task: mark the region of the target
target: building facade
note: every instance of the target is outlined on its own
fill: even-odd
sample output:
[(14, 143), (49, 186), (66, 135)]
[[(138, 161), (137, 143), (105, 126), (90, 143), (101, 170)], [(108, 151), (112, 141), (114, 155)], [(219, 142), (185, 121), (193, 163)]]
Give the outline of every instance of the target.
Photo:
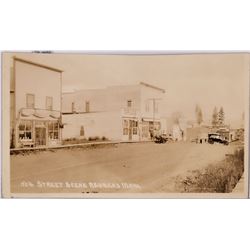
[(63, 93), (63, 99), (62, 110), (63, 114), (62, 118), (64, 126), (62, 134), (63, 139), (76, 138), (104, 137), (111, 140), (134, 141), (143, 141), (149, 140), (155, 135), (165, 130), (166, 123), (162, 120), (162, 109), (163, 111), (162, 101), (165, 97), (165, 90), (149, 84), (144, 83), (140, 83), (135, 85), (111, 86), (104, 89), (82, 90), (76, 91), (72, 93)]
[(10, 144), (11, 148), (30, 147), (43, 147), (57, 145), (61, 143), (61, 93), (62, 71), (51, 67), (15, 57), (13, 59), (13, 66), (11, 70), (10, 99)]

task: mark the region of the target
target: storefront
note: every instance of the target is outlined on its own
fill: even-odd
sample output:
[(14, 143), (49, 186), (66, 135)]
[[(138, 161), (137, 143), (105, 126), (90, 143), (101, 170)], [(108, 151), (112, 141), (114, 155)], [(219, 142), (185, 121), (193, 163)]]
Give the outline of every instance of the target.
[(161, 123), (158, 121), (147, 120), (143, 119), (141, 127), (141, 140), (149, 140), (153, 139), (153, 137), (159, 134), (161, 127)]
[(41, 121), (37, 120), (20, 120), (17, 131), (18, 141), (19, 148), (20, 147), (28, 147), (26, 146), (35, 147), (52, 146), (60, 143), (60, 133), (59, 122), (56, 120)]
[(123, 118), (122, 123), (123, 130), (123, 134), (122, 139), (125, 141), (138, 141), (139, 139), (139, 132), (138, 123), (138, 119), (128, 118)]
[(158, 121), (152, 122), (154, 121), (147, 121), (143, 120), (139, 123), (139, 119), (131, 118), (123, 118), (122, 125), (123, 123), (123, 140), (134, 141), (145, 141), (153, 139), (153, 137), (159, 134), (161, 127), (161, 123)]
[(41, 147), (52, 146), (60, 144), (61, 140), (60, 125), (60, 112), (58, 111), (41, 110), (31, 109), (22, 109), (20, 113), (19, 119), (17, 119), (16, 128), (16, 143), (18, 147)]

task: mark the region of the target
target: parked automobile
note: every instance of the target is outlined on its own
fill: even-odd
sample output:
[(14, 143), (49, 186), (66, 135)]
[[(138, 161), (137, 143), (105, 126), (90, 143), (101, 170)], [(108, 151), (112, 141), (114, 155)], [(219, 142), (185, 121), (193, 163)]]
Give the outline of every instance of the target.
[(154, 142), (157, 143), (166, 143), (168, 140), (167, 136), (164, 134), (160, 135), (154, 137)]
[(217, 133), (212, 133), (208, 134), (208, 143), (212, 144), (216, 143), (220, 143), (225, 145), (229, 145), (229, 141), (227, 140), (219, 134)]

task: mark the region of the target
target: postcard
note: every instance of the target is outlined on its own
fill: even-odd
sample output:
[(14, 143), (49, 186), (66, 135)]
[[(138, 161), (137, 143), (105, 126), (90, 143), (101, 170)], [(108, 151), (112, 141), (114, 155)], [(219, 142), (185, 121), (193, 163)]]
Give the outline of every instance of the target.
[(48, 51), (20, 52), (2, 52), (2, 196), (8, 198), (26, 197), (121, 198), (248, 198), (249, 84), (250, 53), (210, 52), (199, 53), (135, 52), (131, 53), (121, 52), (52, 52)]

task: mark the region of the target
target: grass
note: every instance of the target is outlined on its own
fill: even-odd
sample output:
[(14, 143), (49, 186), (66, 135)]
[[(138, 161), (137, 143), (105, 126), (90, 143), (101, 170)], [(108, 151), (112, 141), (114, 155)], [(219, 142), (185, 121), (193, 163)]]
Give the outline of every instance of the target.
[(225, 160), (219, 163), (215, 164), (211, 164), (203, 170), (198, 170), (192, 171), (185, 177), (181, 176), (177, 176), (175, 182), (176, 190), (179, 192), (205, 193), (228, 193), (232, 191), (238, 182), (242, 175), (244, 171), (244, 149), (238, 149), (231, 155), (227, 155)]

